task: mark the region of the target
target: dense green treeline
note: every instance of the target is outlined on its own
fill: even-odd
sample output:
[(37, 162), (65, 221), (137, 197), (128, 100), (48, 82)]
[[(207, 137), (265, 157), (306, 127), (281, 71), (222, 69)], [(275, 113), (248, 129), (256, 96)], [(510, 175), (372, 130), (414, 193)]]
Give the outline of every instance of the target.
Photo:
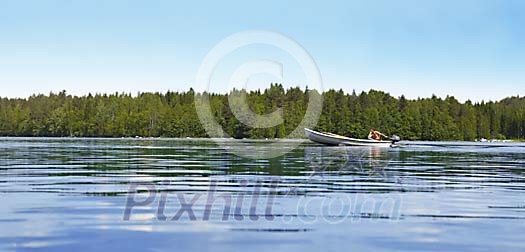
[[(0, 136), (36, 136), (119, 137), (208, 137), (195, 111), (194, 100), (195, 93), (191, 88), (188, 92), (144, 93), (133, 96), (129, 94), (91, 95), (80, 97), (67, 95), (65, 91), (56, 94), (31, 96), (27, 99), (0, 99)], [(330, 90), (323, 93), (323, 110), (317, 125), (318, 130), (361, 138), (366, 136), (370, 128), (377, 129), (387, 134), (398, 134), (404, 139), (419, 140), (471, 140), (482, 138), (516, 139), (525, 137), (525, 97), (510, 97), (497, 102), (460, 103), (453, 96), (442, 99), (434, 96), (430, 98), (410, 100), (403, 97), (395, 98), (384, 92), (372, 90), (368, 92), (347, 94), (342, 91)], [(266, 138), (303, 137), (303, 135), (288, 136), (304, 117), (309, 98), (308, 92), (319, 95), (316, 91), (302, 90), (298, 88), (284, 89), (282, 85), (276, 84), (263, 91), (243, 91), (235, 90), (228, 94), (209, 94), (210, 102), (215, 119), (229, 135), (238, 138)], [(229, 102), (237, 102), (231, 97), (241, 97), (245, 95), (249, 108), (257, 114), (268, 114), (281, 108), (281, 118), (285, 122), (270, 128), (256, 128), (247, 126), (238, 120), (237, 113), (230, 109)]]

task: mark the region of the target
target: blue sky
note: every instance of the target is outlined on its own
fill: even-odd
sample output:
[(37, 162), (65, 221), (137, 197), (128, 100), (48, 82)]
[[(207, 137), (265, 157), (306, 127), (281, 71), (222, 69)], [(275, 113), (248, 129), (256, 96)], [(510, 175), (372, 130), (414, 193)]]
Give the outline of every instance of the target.
[[(200, 65), (207, 53), (221, 40), (234, 33), (249, 30), (264, 30), (277, 32), (294, 39), (308, 51), (316, 62), (321, 72), (325, 88), (342, 88), (346, 91), (380, 89), (397, 96), (404, 94), (411, 98), (450, 94), (462, 100), (496, 100), (508, 96), (525, 94), (525, 28), (525, 1), (429, 1), (262, 1), (254, 4), (249, 1), (75, 1), (0, 1), (0, 97), (26, 97), (32, 94), (63, 90), (80, 95), (89, 93), (186, 90), (193, 84)], [(238, 64), (251, 58), (276, 60), (283, 63), (284, 78), (280, 80), (267, 76), (259, 76), (248, 83), (248, 88), (265, 88), (271, 80), (283, 82), (287, 86), (306, 86), (304, 75), (290, 56), (277, 48), (255, 46), (238, 50), (224, 60), (211, 84), (221, 88), (228, 87), (228, 77)]]

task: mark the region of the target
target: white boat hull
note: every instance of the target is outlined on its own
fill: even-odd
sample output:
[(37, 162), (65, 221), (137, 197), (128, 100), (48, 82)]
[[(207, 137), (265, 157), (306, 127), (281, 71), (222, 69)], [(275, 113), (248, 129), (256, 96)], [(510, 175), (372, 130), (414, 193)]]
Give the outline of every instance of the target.
[(392, 141), (381, 141), (366, 139), (356, 139), (329, 133), (318, 132), (310, 129), (305, 128), (305, 134), (311, 141), (327, 145), (339, 145), (362, 146), (369, 146), (386, 147), (390, 147), (393, 145)]

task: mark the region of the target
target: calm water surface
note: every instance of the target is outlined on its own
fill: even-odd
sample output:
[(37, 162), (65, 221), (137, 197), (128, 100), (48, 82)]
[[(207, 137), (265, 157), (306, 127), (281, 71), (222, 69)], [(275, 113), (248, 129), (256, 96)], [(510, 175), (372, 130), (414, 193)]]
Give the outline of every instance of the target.
[[(246, 159), (230, 154), (213, 142), (204, 140), (168, 140), (40, 139), (0, 138), (0, 251), (90, 251), (94, 250), (125, 251), (406, 251), (525, 251), (525, 145), (516, 143), (479, 145), (464, 143), (416, 143), (400, 148), (385, 149), (318, 146), (304, 143), (283, 157), (269, 160)], [(248, 150), (255, 155), (266, 148), (263, 142), (253, 142)], [(237, 141), (223, 141), (223, 147), (234, 149), (239, 146)]]

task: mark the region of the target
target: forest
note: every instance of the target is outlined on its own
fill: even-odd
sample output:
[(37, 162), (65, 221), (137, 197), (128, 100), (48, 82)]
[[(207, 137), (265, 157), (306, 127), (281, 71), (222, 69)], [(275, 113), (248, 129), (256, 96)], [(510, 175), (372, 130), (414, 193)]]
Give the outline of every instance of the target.
[[(310, 94), (322, 95), (323, 101), (322, 113), (315, 129), (358, 138), (365, 138), (370, 128), (376, 129), (388, 135), (395, 134), (406, 140), (463, 140), (467, 141), (484, 138), (489, 139), (523, 139), (525, 123), (525, 98), (517, 96), (503, 99), (499, 101), (475, 102), (467, 101), (463, 103), (451, 96), (444, 98), (433, 96), (429, 98), (407, 99), (403, 96), (395, 98), (388, 93), (375, 90), (358, 93), (346, 93), (342, 90), (329, 90), (320, 94), (314, 90), (302, 89), (297, 87), (285, 89), (282, 84), (271, 84), (269, 88), (255, 91), (233, 90), (228, 94), (208, 94), (214, 118), (229, 136), (236, 138), (304, 138), (303, 134), (289, 135), (304, 117)], [(34, 95), (26, 99), (14, 98), (0, 98), (0, 136), (67, 137), (207, 137), (206, 131), (203, 127), (196, 112), (194, 101), (194, 97), (202, 95), (191, 89), (185, 92), (141, 93), (134, 95), (127, 93), (101, 94), (78, 96), (69, 95), (64, 91), (47, 95)], [(266, 114), (281, 108), (284, 123), (270, 128), (249, 127), (238, 120), (231, 111), (228, 97), (233, 95), (244, 94), (249, 108), (257, 114)]]

